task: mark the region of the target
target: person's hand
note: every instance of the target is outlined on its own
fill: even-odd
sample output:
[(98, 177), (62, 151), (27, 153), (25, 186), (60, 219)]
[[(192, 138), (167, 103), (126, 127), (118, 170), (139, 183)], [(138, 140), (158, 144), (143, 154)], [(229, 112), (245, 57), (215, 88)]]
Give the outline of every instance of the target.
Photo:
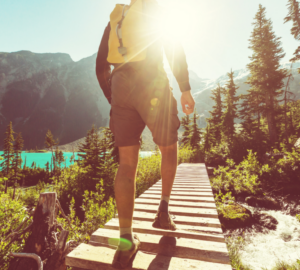
[(187, 92), (182, 92), (181, 101), (182, 108), (183, 112), (187, 115), (192, 114), (194, 112), (195, 102), (193, 96), (191, 95), (191, 91), (185, 91)]

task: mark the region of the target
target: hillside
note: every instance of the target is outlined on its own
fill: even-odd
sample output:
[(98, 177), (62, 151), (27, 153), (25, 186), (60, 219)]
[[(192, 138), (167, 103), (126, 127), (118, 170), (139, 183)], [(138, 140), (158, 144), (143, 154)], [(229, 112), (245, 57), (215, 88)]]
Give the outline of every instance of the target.
[[(4, 137), (4, 131), (9, 122), (12, 121), (14, 130), (22, 133), (25, 143), (24, 149), (44, 148), (44, 140), (47, 129), (51, 130), (55, 138), (58, 138), (60, 145), (67, 145), (84, 137), (93, 124), (99, 127), (108, 125), (110, 107), (99, 86), (95, 73), (95, 66), (96, 54), (76, 62), (72, 60), (68, 54), (58, 53), (51, 53), (39, 54), (26, 51), (20, 51), (11, 53), (0, 53), (0, 150)], [(195, 72), (189, 71), (191, 88), (196, 101), (197, 112), (202, 116), (199, 123), (202, 128), (206, 126), (205, 118), (209, 116), (209, 112), (214, 104), (210, 98), (211, 92), (218, 84), (224, 85), (227, 80), (226, 74), (214, 80), (200, 78)], [(249, 75), (246, 69), (235, 71), (235, 81), (239, 87), (238, 94), (246, 93), (249, 86), (244, 83)], [(179, 117), (183, 116), (180, 103), (180, 91), (178, 85), (171, 72), (168, 68), (167, 71), (174, 95), (177, 100), (179, 113)], [(300, 66), (298, 62), (293, 69), (294, 79), (291, 83), (291, 90), (295, 95), (296, 100), (300, 98), (300, 92), (299, 88), (300, 76), (297, 71)], [(143, 135), (145, 150), (155, 149), (150, 131), (146, 129)], [(289, 68), (290, 63), (283, 66)]]

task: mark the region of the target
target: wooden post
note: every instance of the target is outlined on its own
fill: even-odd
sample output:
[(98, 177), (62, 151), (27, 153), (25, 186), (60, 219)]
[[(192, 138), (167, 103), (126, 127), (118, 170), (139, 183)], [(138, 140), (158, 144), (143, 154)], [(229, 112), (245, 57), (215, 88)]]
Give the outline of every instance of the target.
[[(66, 268), (64, 261), (65, 244), (68, 236), (68, 231), (61, 231), (58, 242), (56, 238), (57, 231), (55, 219), (56, 215), (55, 206), (56, 208), (57, 195), (55, 192), (41, 193), (34, 213), (33, 222), (31, 229), (31, 234), (26, 241), (22, 253), (33, 253), (40, 257), (42, 261), (46, 261), (46, 265), (44, 265), (44, 270), (65, 270)], [(37, 270), (37, 263), (33, 259), (27, 258), (14, 258), (11, 263), (8, 270)]]

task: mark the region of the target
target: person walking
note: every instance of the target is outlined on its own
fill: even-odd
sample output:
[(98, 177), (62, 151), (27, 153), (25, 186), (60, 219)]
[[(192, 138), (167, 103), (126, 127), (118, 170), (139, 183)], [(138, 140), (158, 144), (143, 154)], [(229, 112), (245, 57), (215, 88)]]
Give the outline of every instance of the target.
[(172, 188), (177, 169), (178, 131), (180, 124), (178, 116), (177, 103), (172, 93), (168, 78), (163, 66), (163, 49), (182, 93), (181, 100), (182, 109), (185, 114), (191, 114), (194, 110), (195, 102), (191, 94), (188, 70), (185, 54), (181, 45), (161, 32), (161, 23), (163, 19), (163, 13), (156, 0), (131, 0), (130, 5), (117, 5), (110, 16), (110, 21), (105, 29), (99, 48), (96, 63), (96, 74), (101, 88), (111, 106), (110, 119), (110, 127), (115, 137), (115, 145), (119, 150), (119, 165), (114, 186), (119, 220), (120, 236), (120, 241), (112, 263), (113, 268), (124, 269), (132, 262), (140, 246), (140, 242), (137, 236), (132, 234), (132, 224), (135, 195), (135, 183), (139, 154), (141, 135), (146, 125), (150, 130), (154, 141), (160, 149), (162, 158), (161, 166), (162, 184), (162, 191), (160, 204), (152, 226), (157, 229), (176, 230), (176, 226), (169, 213), (168, 207)]

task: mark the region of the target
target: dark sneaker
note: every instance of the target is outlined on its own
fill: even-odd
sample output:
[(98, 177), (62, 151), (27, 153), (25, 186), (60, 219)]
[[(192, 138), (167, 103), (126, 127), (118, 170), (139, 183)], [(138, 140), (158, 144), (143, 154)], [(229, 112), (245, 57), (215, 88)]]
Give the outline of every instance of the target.
[(128, 267), (128, 266), (132, 266), (133, 260), (134, 260), (140, 246), (140, 241), (136, 234), (132, 237), (134, 238), (131, 249), (129, 250), (122, 250), (119, 245), (114, 256), (113, 262), (112, 263), (112, 267), (116, 269), (124, 269)]
[(171, 217), (169, 212), (162, 212), (158, 210), (158, 211), (155, 217), (154, 221), (152, 225), (154, 228), (170, 230), (174, 231), (176, 230), (176, 226)]

